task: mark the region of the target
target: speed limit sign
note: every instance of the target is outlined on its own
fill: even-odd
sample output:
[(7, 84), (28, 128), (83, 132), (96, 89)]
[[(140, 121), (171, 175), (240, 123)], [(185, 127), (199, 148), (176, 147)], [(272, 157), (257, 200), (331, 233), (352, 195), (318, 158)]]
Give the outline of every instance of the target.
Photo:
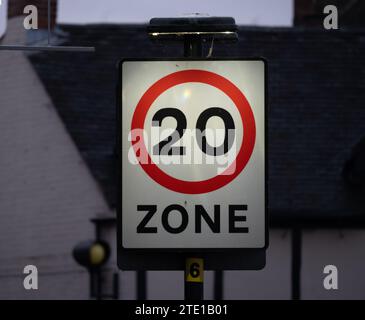
[(118, 224), (118, 246), (127, 250), (139, 249), (152, 250), (156, 249), (197, 250), (226, 249), (263, 249), (267, 244), (266, 205), (266, 186), (265, 89), (266, 70), (265, 63), (262, 59), (248, 60), (125, 60), (120, 63), (119, 114), (119, 137), (118, 146), (120, 178)]

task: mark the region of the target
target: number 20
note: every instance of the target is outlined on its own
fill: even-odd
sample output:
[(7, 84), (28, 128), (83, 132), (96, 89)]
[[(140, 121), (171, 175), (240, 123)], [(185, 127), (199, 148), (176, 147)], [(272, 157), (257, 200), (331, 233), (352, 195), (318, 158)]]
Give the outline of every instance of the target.
[[(207, 109), (200, 114), (196, 123), (197, 141), (199, 147), (205, 154), (213, 156), (219, 156), (228, 152), (233, 144), (233, 139), (229, 139), (229, 130), (234, 130), (235, 127), (233, 119), (229, 112), (224, 109), (216, 107), (212, 107)], [(164, 108), (156, 112), (152, 119), (152, 126), (161, 126), (163, 120), (168, 117), (171, 117), (175, 119), (177, 123), (177, 127), (173, 133), (153, 147), (153, 155), (185, 155), (185, 147), (173, 147), (172, 145), (182, 138), (187, 126), (187, 121), (185, 115), (181, 110), (174, 108)], [(220, 117), (223, 121), (225, 126), (225, 135), (223, 143), (219, 146), (213, 147), (207, 143), (205, 132), (208, 120), (214, 116)]]

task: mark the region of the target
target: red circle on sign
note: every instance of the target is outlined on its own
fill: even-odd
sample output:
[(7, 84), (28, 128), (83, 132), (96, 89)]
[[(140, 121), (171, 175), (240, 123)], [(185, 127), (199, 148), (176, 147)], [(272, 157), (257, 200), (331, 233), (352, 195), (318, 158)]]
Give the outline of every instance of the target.
[(244, 134), (241, 146), (236, 158), (228, 168), (221, 174), (206, 180), (198, 181), (188, 181), (175, 178), (167, 174), (158, 167), (152, 160), (148, 152), (144, 142), (143, 135), (140, 136), (141, 141), (138, 145), (132, 138), (132, 144), (134, 148), (134, 152), (146, 156), (148, 161), (139, 162), (144, 171), (155, 181), (161, 185), (173, 191), (188, 194), (198, 194), (207, 193), (218, 189), (224, 186), (236, 178), (244, 168), (250, 159), (254, 147), (256, 135), (255, 119), (249, 103), (242, 92), (229, 80), (215, 73), (202, 70), (185, 70), (172, 73), (162, 78), (156, 82), (146, 91), (137, 104), (132, 120), (131, 131), (138, 130), (143, 130), (146, 116), (149, 109), (153, 102), (165, 91), (177, 85), (189, 82), (194, 82), (208, 84), (224, 92), (233, 102), (239, 111), (243, 125)]

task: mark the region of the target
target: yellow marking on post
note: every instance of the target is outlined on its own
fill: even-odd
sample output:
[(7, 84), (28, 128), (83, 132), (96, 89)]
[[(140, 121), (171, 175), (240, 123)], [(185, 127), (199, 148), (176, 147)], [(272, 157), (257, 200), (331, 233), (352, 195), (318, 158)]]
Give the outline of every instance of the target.
[(186, 266), (185, 275), (186, 282), (203, 282), (204, 280), (204, 260), (200, 258), (188, 258), (186, 262)]

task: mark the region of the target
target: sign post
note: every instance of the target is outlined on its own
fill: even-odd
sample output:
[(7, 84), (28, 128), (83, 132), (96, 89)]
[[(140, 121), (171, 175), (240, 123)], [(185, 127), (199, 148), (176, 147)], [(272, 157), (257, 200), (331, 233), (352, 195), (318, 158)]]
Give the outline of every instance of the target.
[(203, 300), (204, 270), (204, 260), (200, 258), (186, 258), (185, 275), (185, 300)]
[(203, 299), (204, 270), (258, 270), (265, 266), (265, 250), (268, 244), (266, 179), (267, 175), (266, 145), (266, 62), (261, 59), (228, 59), (202, 58), (202, 37), (188, 34), (185, 38), (184, 49), (185, 59), (125, 59), (119, 65), (118, 110), (119, 201), (118, 206), (118, 266), (124, 270), (185, 270), (185, 298), (191, 300)]
[[(200, 258), (186, 258), (185, 263), (185, 279), (184, 290), (185, 300), (203, 300), (204, 296), (204, 260)], [(188, 58), (197, 58), (202, 57), (202, 40), (200, 36), (187, 36), (184, 41), (184, 56)]]

